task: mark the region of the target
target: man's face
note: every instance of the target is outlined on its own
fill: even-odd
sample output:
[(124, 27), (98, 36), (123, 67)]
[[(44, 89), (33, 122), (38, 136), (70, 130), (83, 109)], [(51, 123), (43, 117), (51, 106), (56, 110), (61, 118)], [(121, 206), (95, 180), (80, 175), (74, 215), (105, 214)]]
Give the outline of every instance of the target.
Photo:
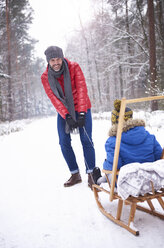
[(54, 71), (60, 71), (60, 70), (62, 66), (62, 59), (60, 58), (52, 58), (49, 60), (49, 64)]

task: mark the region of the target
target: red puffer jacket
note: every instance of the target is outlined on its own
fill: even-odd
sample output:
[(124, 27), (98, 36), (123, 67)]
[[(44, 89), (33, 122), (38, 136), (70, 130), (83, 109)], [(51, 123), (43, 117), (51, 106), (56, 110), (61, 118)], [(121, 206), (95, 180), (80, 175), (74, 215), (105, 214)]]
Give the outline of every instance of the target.
[[(80, 67), (76, 62), (72, 62), (66, 59), (68, 66), (70, 74), (72, 88), (74, 103), (75, 107), (75, 111), (80, 112), (87, 112), (87, 110), (91, 108), (91, 103), (87, 92), (87, 88), (84, 76), (82, 71)], [(48, 80), (48, 65), (47, 68), (45, 72), (43, 73), (41, 77), (42, 83), (46, 93), (59, 114), (65, 119), (65, 115), (68, 114), (68, 111), (61, 101), (56, 97), (50, 87)], [(64, 78), (62, 74), (61, 76), (58, 80), (64, 92)]]

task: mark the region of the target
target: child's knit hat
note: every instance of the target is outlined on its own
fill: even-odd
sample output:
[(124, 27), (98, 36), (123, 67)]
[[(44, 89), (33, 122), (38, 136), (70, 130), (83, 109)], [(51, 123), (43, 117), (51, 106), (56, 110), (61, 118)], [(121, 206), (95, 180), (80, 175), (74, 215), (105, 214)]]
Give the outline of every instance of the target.
[[(112, 124), (114, 124), (118, 123), (119, 117), (120, 108), (121, 104), (121, 100), (116, 99), (114, 102), (114, 110), (112, 111), (111, 118)], [(126, 121), (131, 118), (133, 118), (133, 112), (130, 108), (126, 107), (124, 116), (124, 120)]]

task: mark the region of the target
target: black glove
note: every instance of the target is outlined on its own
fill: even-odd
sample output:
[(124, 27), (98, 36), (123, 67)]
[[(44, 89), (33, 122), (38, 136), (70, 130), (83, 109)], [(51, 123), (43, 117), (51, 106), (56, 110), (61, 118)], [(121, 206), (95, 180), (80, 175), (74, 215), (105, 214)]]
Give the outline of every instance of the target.
[(67, 114), (66, 117), (66, 121), (70, 129), (71, 130), (75, 128), (77, 128), (77, 122), (73, 120), (74, 119), (70, 116), (72, 115)]
[(84, 112), (80, 112), (78, 115), (77, 124), (79, 128), (80, 128), (84, 127), (85, 123), (85, 117), (86, 113)]

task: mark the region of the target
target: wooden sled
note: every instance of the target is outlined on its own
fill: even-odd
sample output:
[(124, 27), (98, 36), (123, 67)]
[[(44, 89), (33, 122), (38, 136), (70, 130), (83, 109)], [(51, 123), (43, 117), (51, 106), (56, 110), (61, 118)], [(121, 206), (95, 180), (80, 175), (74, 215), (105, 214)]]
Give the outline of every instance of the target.
[[(139, 235), (139, 231), (134, 227), (134, 220), (136, 209), (143, 211), (150, 214), (158, 217), (164, 220), (164, 202), (162, 198), (164, 197), (164, 188), (162, 188), (156, 192), (152, 182), (152, 191), (144, 195), (145, 196), (133, 197), (131, 196), (124, 200), (114, 191), (116, 179), (116, 175), (119, 175), (119, 171), (117, 171), (117, 166), (120, 147), (121, 137), (122, 133), (123, 119), (125, 111), (126, 105), (128, 103), (134, 103), (146, 101), (159, 100), (164, 99), (164, 96), (154, 96), (150, 97), (134, 99), (130, 99), (128, 100), (124, 98), (121, 101), (121, 106), (117, 133), (115, 151), (113, 165), (113, 171), (103, 170), (104, 174), (105, 173), (109, 187), (109, 190), (95, 184), (92, 186), (97, 205), (99, 209), (104, 215), (117, 224), (123, 227), (133, 234), (137, 236)], [(117, 199), (117, 209), (115, 217), (110, 213), (105, 210), (99, 199), (99, 194), (103, 192), (109, 195), (109, 203)], [(129, 205), (130, 207), (129, 218), (126, 223), (125, 221), (121, 220), (121, 216), (123, 207), (123, 205)], [(161, 207), (163, 213), (157, 211), (154, 206), (152, 202), (155, 198), (158, 201)], [(111, 185), (107, 176), (110, 172), (112, 174)], [(148, 207), (143, 206), (139, 205), (138, 203), (142, 203), (147, 201)], [(164, 148), (163, 151), (161, 159), (164, 159)]]

